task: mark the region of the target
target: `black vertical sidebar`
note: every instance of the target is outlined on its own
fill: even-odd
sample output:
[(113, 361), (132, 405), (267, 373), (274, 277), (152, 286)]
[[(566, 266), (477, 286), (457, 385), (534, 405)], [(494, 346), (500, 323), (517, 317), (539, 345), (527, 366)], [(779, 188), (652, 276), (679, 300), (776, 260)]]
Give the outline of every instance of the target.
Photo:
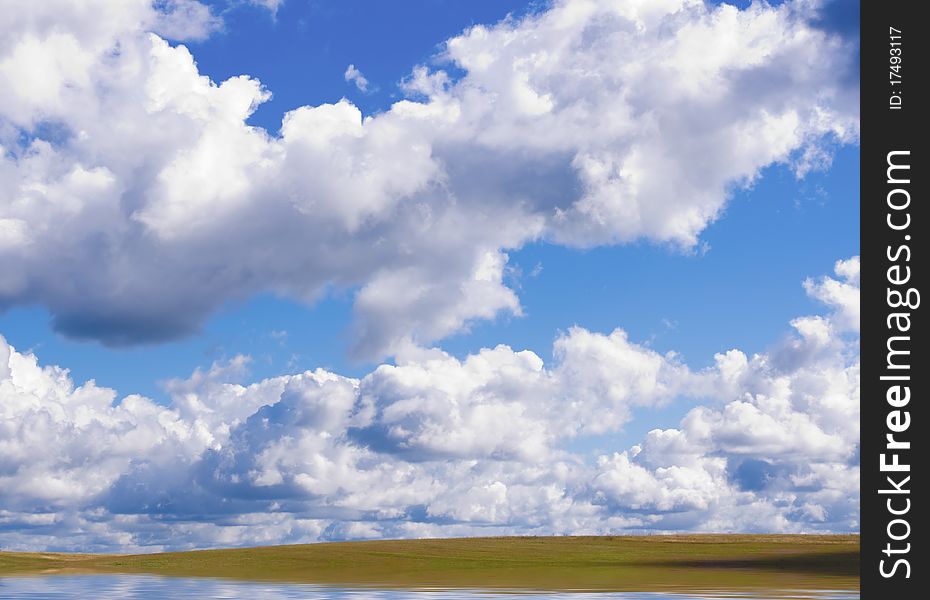
[(923, 288), (930, 266), (924, 251), (928, 230), (924, 208), (927, 174), (922, 112), (930, 110), (925, 90), (930, 86), (926, 50), (927, 26), (917, 14), (923, 3), (904, 0), (862, 2), (860, 26), (861, 68), (861, 381), (861, 586), (863, 599), (909, 599), (926, 597), (930, 567), (925, 561), (927, 497), (917, 489), (928, 490), (927, 459), (930, 436), (930, 415), (926, 408), (930, 366), (923, 348), (928, 346), (924, 301), (930, 303), (930, 291)]

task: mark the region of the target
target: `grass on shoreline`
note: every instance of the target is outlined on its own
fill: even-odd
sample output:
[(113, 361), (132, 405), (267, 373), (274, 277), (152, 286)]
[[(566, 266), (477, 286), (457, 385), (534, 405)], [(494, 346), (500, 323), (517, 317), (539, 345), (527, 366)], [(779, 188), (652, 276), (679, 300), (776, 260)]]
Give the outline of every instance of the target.
[(245, 580), (318, 583), (323, 585), (458, 588), (582, 589), (642, 591), (669, 590), (858, 589), (859, 535), (675, 535), (671, 536), (505, 537), (343, 542), (134, 555), (0, 552), (0, 576), (57, 574), (116, 573), (196, 577), (218, 577)]

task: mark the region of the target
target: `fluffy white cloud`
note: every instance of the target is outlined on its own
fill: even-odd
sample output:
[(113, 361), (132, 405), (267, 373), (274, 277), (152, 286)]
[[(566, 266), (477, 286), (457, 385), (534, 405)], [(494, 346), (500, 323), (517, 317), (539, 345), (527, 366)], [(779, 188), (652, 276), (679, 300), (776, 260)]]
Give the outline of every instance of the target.
[(156, 18), (152, 26), (152, 31), (164, 37), (175, 40), (202, 40), (223, 27), (222, 19), (212, 14), (210, 8), (197, 0), (157, 0), (151, 3), (152, 7), (156, 9)]
[[(547, 216), (550, 238), (579, 245), (628, 241), (643, 237), (690, 246), (725, 204), (727, 186), (751, 181), (762, 166), (790, 159), (791, 154), (828, 134), (846, 140), (857, 132), (856, 91), (845, 89), (835, 78), (843, 65), (838, 42), (807, 26), (797, 6), (789, 3), (776, 9), (758, 3), (743, 11), (727, 4), (712, 8), (699, 1), (654, 2), (560, 2), (539, 16), (490, 28), (477, 27), (448, 43), (447, 55), (469, 74), (449, 90), (448, 99), (463, 111), (460, 119), (474, 123), (465, 134), (492, 152), (497, 150), (537, 160), (562, 153), (569, 161), (582, 193), (557, 200)], [(828, 56), (824, 61), (807, 58), (812, 43)]]
[(3, 508), (30, 511), (39, 506), (53, 508), (78, 504), (107, 490), (135, 459), (162, 454), (166, 445), (203, 447), (203, 441), (197, 439), (197, 432), (179, 418), (178, 414), (137, 396), (128, 396), (114, 406), (115, 391), (95, 386), (93, 380), (75, 389), (65, 370), (55, 367), (39, 367), (34, 357), (16, 352), (0, 338), (0, 466), (0, 483), (3, 489)]
[[(456, 80), (441, 70), (415, 69), (402, 87), (411, 96), (368, 118), (349, 102), (297, 108), (285, 115), (276, 135), (247, 125), (248, 117), (271, 93), (246, 75), (215, 83), (199, 73), (189, 50), (164, 39), (201, 39), (222, 24), (196, 0), (110, 2), (34, 2), (0, 18), (0, 308), (23, 303), (40, 304), (51, 310), (57, 330), (118, 345), (167, 339), (191, 333), (220, 305), (266, 291), (313, 302), (332, 287), (355, 291), (355, 351), (364, 357), (395, 354), (411, 343), (423, 345), (503, 312), (520, 314), (519, 298), (503, 281), (508, 251), (536, 239), (586, 246), (643, 239), (684, 247), (695, 245), (703, 228), (720, 214), (731, 186), (749, 183), (767, 164), (794, 162), (800, 172), (832, 142), (854, 141), (858, 131), (858, 93), (844, 41), (811, 25), (810, 3), (754, 4), (745, 10), (688, 0), (656, 2), (561, 0), (539, 14), (473, 28), (446, 42), (443, 57), (464, 73)], [(274, 11), (280, 2), (260, 1)]]
[(860, 268), (859, 257), (855, 257), (850, 259), (837, 261), (834, 270), (840, 281), (826, 276), (818, 281), (807, 279), (804, 283), (805, 288), (811, 296), (832, 307), (835, 311), (833, 318), (836, 325), (843, 330), (859, 332), (860, 328), (859, 276)]
[(260, 6), (265, 8), (272, 12), (272, 14), (276, 14), (277, 10), (285, 3), (285, 0), (246, 0), (251, 4), (256, 6)]
[(350, 64), (347, 68), (344, 74), (344, 78), (346, 82), (350, 82), (354, 84), (356, 88), (363, 92), (367, 92), (369, 89), (369, 80), (363, 75), (361, 71), (354, 66), (354, 64)]
[[(146, 549), (290, 542), (381, 536), (424, 536), (523, 533), (610, 533), (652, 530), (771, 531), (853, 530), (858, 529), (859, 339), (844, 333), (845, 310), (793, 320), (795, 333), (764, 353), (750, 356), (736, 349), (717, 355), (714, 366), (698, 372), (630, 340), (621, 329), (605, 335), (575, 328), (557, 338), (550, 365), (534, 353), (501, 346), (482, 350), (461, 360), (438, 350), (407, 346), (393, 365), (383, 364), (359, 380), (320, 370), (267, 379), (248, 386), (233, 383), (248, 365), (243, 356), (168, 383), (169, 407), (135, 395), (116, 401), (116, 393), (88, 382), (76, 388), (63, 368), (39, 366), (34, 356), (16, 351), (0, 338), (0, 544), (7, 548)], [(644, 411), (675, 397), (690, 398), (694, 404), (676, 429), (652, 430), (639, 445), (590, 460), (566, 450), (569, 439), (619, 432), (637, 405)], [(851, 286), (840, 307), (858, 303), (858, 259), (838, 262), (840, 282), (827, 276), (807, 289), (815, 298), (838, 285)]]
[[(654, 430), (631, 451), (600, 458), (594, 487), (604, 502), (643, 510), (691, 513), (701, 518), (687, 521), (703, 529), (795, 530), (826, 522), (839, 529), (858, 528), (859, 365), (858, 340), (845, 340), (841, 334), (848, 323), (848, 307), (859, 305), (859, 258), (838, 262), (836, 271), (844, 283), (825, 276), (816, 287), (805, 281), (805, 287), (812, 296), (822, 299), (824, 289), (844, 288), (839, 310), (829, 317), (804, 317), (791, 321), (797, 334), (765, 353), (748, 357), (736, 349), (716, 356), (716, 366), (698, 374), (699, 386), (720, 404), (694, 407), (683, 419), (678, 429)], [(760, 508), (764, 509), (755, 521), (750, 514)]]

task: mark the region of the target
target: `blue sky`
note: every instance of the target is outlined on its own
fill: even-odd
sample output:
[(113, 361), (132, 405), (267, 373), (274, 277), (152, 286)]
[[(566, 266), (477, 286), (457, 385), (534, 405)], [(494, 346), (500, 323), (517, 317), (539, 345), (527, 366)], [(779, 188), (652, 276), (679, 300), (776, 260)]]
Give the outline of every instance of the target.
[[(337, 101), (347, 96), (366, 113), (380, 112), (401, 97), (396, 83), (410, 74), (411, 66), (432, 61), (445, 40), (474, 25), (495, 23), (510, 14), (518, 16), (535, 9), (541, 3), (510, 1), (415, 0), (399, 3), (352, 0), (337, 3), (312, 1), (286, 2), (273, 15), (259, 6), (229, 6), (221, 0), (212, 4), (218, 10), (226, 9), (226, 32), (191, 45), (201, 71), (218, 80), (245, 73), (259, 78), (275, 95), (251, 117), (251, 122), (276, 132), (285, 112), (303, 105)], [(348, 64), (354, 64), (373, 84), (368, 95), (357, 90), (342, 78)]]
[[(2, 454), (0, 509), (14, 516), (0, 530), (3, 547), (70, 549), (165, 548), (394, 536), (694, 530), (845, 531), (857, 529), (859, 161), (858, 132), (858, 2), (678, 3), (648, 8), (625, 2), (222, 0), (132, 1), (109, 22), (94, 16), (109, 0), (58, 12), (36, 6), (0, 53), (0, 176), (0, 336), (0, 393), (9, 409), (0, 415), (0, 432), (17, 442)], [(37, 440), (54, 438), (47, 455), (31, 451)], [(55, 516), (36, 531), (35, 514)]]

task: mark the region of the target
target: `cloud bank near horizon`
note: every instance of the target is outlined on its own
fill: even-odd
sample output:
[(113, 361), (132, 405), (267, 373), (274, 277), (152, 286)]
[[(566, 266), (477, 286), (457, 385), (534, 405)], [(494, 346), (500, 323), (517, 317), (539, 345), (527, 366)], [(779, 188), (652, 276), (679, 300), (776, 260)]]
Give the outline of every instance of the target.
[[(847, 41), (815, 27), (817, 2), (756, 3), (745, 9), (690, 0), (610, 2), (603, 0), (558, 0), (539, 13), (469, 29), (444, 43), (439, 67), (415, 66), (401, 85), (407, 96), (377, 115), (364, 116), (350, 101), (301, 107), (284, 114), (278, 133), (248, 125), (250, 114), (274, 92), (246, 74), (216, 83), (200, 73), (191, 52), (176, 41), (204, 39), (224, 24), (197, 0), (102, 2), (32, 2), (0, 18), (0, 306), (40, 305), (50, 310), (56, 331), (117, 346), (168, 340), (191, 334), (220, 306), (270, 292), (312, 303), (335, 287), (354, 292), (353, 348), (356, 356), (377, 359), (440, 340), (477, 320), (521, 312), (520, 297), (504, 282), (509, 251), (536, 240), (579, 247), (645, 241), (687, 250), (699, 243), (700, 232), (721, 215), (733, 186), (749, 185), (769, 164), (788, 164), (800, 175), (828, 164), (831, 144), (854, 142), (858, 135), (858, 85)], [(281, 2), (262, 1), (273, 11)]]
[[(606, 334), (575, 328), (557, 337), (550, 364), (533, 352), (489, 347), (460, 360), (438, 349), (412, 348), (358, 380), (320, 369), (239, 385), (248, 362), (245, 356), (166, 384), (172, 400), (166, 407), (138, 395), (122, 397), (89, 381), (77, 387), (61, 366), (41, 366), (34, 355), (15, 350), (0, 337), (0, 544), (4, 549), (110, 550), (133, 551), (389, 537), (525, 534), (586, 534), (682, 530), (770, 532), (851, 531), (858, 530), (859, 349), (859, 259), (837, 261), (835, 275), (805, 281), (805, 290), (828, 307), (826, 314), (794, 318), (791, 333), (764, 353), (749, 356), (736, 349), (716, 355), (713, 367), (697, 371), (631, 340), (621, 328)], [(651, 430), (636, 446), (590, 460), (565, 448), (568, 441), (619, 432), (634, 413), (684, 396), (693, 405), (676, 428)]]

